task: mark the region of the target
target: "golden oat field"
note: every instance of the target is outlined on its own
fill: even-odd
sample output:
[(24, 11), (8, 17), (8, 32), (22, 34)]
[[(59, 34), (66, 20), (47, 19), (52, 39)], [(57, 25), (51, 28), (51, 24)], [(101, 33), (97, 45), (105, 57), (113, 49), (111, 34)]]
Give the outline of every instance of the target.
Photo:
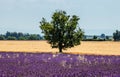
[[(106, 41), (99, 42), (97, 41), (83, 41), (82, 40), (81, 45), (73, 47), (74, 48), (70, 48), (66, 50), (63, 50), (64, 53), (68, 53), (79, 54), (87, 54), (102, 55), (120, 55), (120, 42)], [(50, 45), (50, 44), (47, 43), (47, 41), (0, 41), (0, 51), (3, 52), (31, 52), (36, 53), (41, 52), (39, 53), (44, 52), (54, 52), (52, 53), (56, 52), (54, 53), (58, 52), (58, 49), (54, 48), (56, 49), (52, 49)]]

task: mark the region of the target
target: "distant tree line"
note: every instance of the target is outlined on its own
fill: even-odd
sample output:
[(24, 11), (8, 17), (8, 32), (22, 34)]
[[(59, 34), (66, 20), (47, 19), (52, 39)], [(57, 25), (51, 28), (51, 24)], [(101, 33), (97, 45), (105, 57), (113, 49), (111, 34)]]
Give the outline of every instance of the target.
[(112, 38), (114, 37), (103, 34), (100, 34), (102, 35), (84, 35), (83, 41), (112, 41), (114, 39)]
[[(45, 38), (40, 35), (38, 34), (33, 34), (18, 32), (11, 32), (7, 31), (6, 34), (0, 34), (0, 40), (42, 40)], [(99, 35), (101, 36), (94, 35), (92, 36), (88, 35), (84, 35), (83, 39), (81, 40), (86, 41), (109, 41), (113, 40), (116, 41), (120, 41), (120, 31), (118, 30), (116, 30), (113, 34), (113, 36), (107, 36), (104, 34)]]
[(120, 31), (116, 30), (117, 31), (113, 33), (114, 42), (115, 41), (120, 41)]
[(1, 34), (0, 36), (0, 40), (43, 40), (43, 37), (38, 34), (32, 34), (19, 32), (8, 32), (7, 30), (6, 34)]
[(111, 40), (116, 41), (120, 41), (120, 31), (118, 30), (116, 30), (113, 34), (113, 36), (107, 36), (104, 34), (99, 35), (101, 36), (93, 35), (84, 35), (83, 41), (113, 41)]

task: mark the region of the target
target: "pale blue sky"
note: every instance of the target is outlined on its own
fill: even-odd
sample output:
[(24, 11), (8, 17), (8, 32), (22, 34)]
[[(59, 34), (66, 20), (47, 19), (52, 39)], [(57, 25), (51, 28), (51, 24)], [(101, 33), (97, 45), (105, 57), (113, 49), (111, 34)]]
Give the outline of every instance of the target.
[(89, 35), (101, 35), (99, 34), (104, 33), (107, 35), (112, 35), (112, 34), (116, 29), (120, 30), (120, 0), (0, 0), (0, 33), (6, 33), (6, 31), (14, 32), (14, 31), (26, 33), (35, 33), (40, 34), (41, 32), (39, 28), (39, 23), (42, 17), (44, 17), (48, 20), (52, 19), (51, 18), (51, 16), (55, 10), (64, 10), (70, 15), (77, 15), (81, 18), (79, 22), (79, 26), (85, 31), (85, 34)]

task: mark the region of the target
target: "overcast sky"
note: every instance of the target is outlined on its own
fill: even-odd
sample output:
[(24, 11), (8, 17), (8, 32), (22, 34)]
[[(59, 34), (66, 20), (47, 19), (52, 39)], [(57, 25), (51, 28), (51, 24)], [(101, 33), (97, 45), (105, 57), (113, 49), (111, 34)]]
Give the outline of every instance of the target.
[(107, 35), (112, 35), (112, 34), (116, 29), (120, 30), (120, 0), (0, 0), (0, 34), (2, 33), (6, 33), (6, 31), (14, 32), (14, 31), (18, 32), (29, 33), (34, 33), (41, 34), (41, 30), (39, 28), (39, 22), (40, 22), (42, 17), (44, 17), (48, 20), (52, 19), (51, 18), (51, 16), (55, 10), (64, 10), (70, 15), (76, 15), (80, 17), (79, 25), (85, 32), (85, 34), (90, 35), (99, 35), (103, 33), (104, 33)]

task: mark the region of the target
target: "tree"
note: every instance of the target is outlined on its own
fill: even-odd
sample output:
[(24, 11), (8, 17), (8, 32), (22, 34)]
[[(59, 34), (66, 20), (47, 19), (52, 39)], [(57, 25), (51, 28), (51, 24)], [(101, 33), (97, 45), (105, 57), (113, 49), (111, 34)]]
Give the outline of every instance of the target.
[(19, 32), (18, 35), (18, 37), (23, 37), (24, 34), (21, 32)]
[(0, 35), (0, 40), (5, 40), (5, 37), (2, 35)]
[(93, 37), (94, 40), (97, 40), (97, 36), (95, 34)]
[(9, 35), (10, 36), (11, 33), (7, 31), (5, 36), (6, 36), (7, 39)]
[(120, 39), (120, 31), (116, 30), (117, 31), (113, 33), (113, 37), (114, 41), (119, 41)]
[(38, 36), (34, 34), (31, 34), (28, 38), (28, 40), (39, 40)]
[(107, 37), (106, 35), (106, 40), (109, 41), (111, 40), (108, 35)]
[(44, 38), (49, 41), (47, 42), (50, 43), (53, 49), (54, 48), (59, 48), (59, 52), (62, 52), (62, 49), (70, 48), (80, 44), (80, 42), (82, 39), (83, 33), (84, 33), (80, 28), (79, 26), (78, 28), (78, 22), (80, 18), (79, 17), (75, 15), (71, 16), (67, 15), (68, 14), (64, 11), (55, 11), (52, 16), (52, 20), (49, 22), (47, 22), (45, 18), (42, 18), (41, 22), (40, 20), (40, 27), (42, 31), (43, 34), (44, 32)]
[(20, 40), (28, 40), (23, 36), (21, 36), (17, 39)]
[(18, 38), (18, 36), (17, 32), (11, 32), (11, 36)]
[(100, 39), (100, 40), (104, 40), (105, 42), (106, 38), (105, 34), (101, 34)]
[(8, 36), (7, 40), (16, 40), (16, 37), (10, 36)]

